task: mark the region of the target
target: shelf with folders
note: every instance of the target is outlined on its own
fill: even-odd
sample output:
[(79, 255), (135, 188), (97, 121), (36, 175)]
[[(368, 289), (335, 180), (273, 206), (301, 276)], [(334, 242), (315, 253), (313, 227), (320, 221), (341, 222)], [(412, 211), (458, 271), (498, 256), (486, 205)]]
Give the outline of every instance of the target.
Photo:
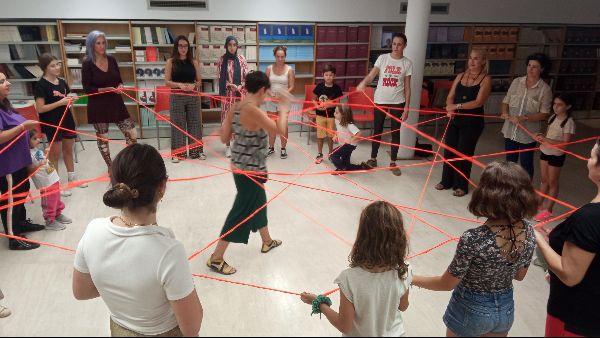
[(55, 21), (41, 21), (39, 22), (0, 22), (0, 72), (4, 73), (12, 84), (10, 98), (14, 101), (33, 99), (33, 88), (38, 79), (44, 74), (38, 64), (38, 57), (44, 53), (51, 53), (61, 60), (61, 50), (58, 38), (57, 26)]
[[(101, 31), (106, 35), (107, 53), (116, 59), (119, 66), (120, 73), (125, 87), (137, 87), (134, 69), (130, 21), (92, 21), (70, 20), (58, 20), (59, 36), (63, 48), (62, 53), (64, 71), (65, 77), (73, 92), (79, 95), (84, 95), (82, 84), (82, 71), (81, 66), (88, 50), (85, 45), (85, 39), (91, 31)], [(87, 124), (87, 97), (82, 97), (74, 104), (72, 109), (75, 121), (79, 126)], [(131, 117), (137, 124), (140, 120), (138, 106), (135, 101), (123, 95), (124, 102)]]
[(280, 45), (286, 47), (286, 63), (293, 69), (296, 76), (295, 84), (293, 94), (298, 95), (304, 95), (304, 91), (305, 85), (314, 83), (315, 51), (315, 23), (300, 23), (258, 22), (258, 53), (259, 69), (264, 72), (268, 66), (275, 63), (274, 48)]
[[(227, 36), (234, 36), (238, 42), (238, 53), (245, 57), (249, 71), (258, 70), (257, 26), (255, 22), (196, 22), (196, 39), (197, 49), (196, 58), (200, 61), (202, 83), (200, 90), (204, 93), (215, 95), (219, 93), (218, 72), (218, 64), (220, 59), (226, 52), (225, 43)], [(208, 97), (201, 98), (203, 112), (207, 112), (218, 111), (219, 100), (213, 100)]]
[(344, 91), (348, 91), (350, 87), (355, 86), (367, 75), (370, 47), (372, 47), (371, 42), (371, 26), (345, 23), (338, 24), (317, 24), (315, 76), (318, 82), (322, 80), (323, 76), (323, 68), (328, 64), (332, 65), (336, 70), (336, 76), (335, 81)]
[(146, 127), (144, 115), (144, 109), (141, 104), (148, 105), (153, 105), (155, 101), (154, 96), (155, 87), (165, 85), (165, 71), (166, 61), (172, 57), (174, 50), (176, 54), (175, 41), (179, 36), (183, 36), (187, 38), (189, 42), (189, 47), (195, 56), (197, 50), (195, 42), (195, 22), (191, 21), (131, 21), (131, 33), (134, 51), (135, 79), (138, 90), (136, 94), (140, 103), (140, 114), (142, 127)]

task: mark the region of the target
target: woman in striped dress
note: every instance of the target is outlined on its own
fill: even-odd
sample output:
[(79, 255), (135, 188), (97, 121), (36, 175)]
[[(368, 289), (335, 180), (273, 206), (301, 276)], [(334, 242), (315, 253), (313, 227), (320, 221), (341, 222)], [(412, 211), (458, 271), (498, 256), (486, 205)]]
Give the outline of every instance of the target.
[(232, 155), (231, 163), (237, 194), (232, 208), (228, 215), (221, 232), (221, 236), (226, 235), (218, 243), (214, 252), (207, 262), (207, 266), (216, 272), (226, 275), (234, 274), (237, 270), (225, 262), (224, 257), (225, 252), (230, 242), (247, 244), (251, 232), (259, 232), (263, 242), (261, 252), (265, 253), (282, 244), (282, 241), (272, 239), (267, 226), (268, 222), (266, 206), (267, 200), (264, 185), (267, 181), (266, 152), (268, 144), (268, 133), (279, 134), (286, 132), (290, 96), (285, 94), (280, 95), (279, 108), (279, 118), (276, 122), (270, 119), (267, 114), (259, 108), (264, 101), (270, 88), (270, 82), (265, 73), (257, 71), (249, 73), (246, 82), (247, 96), (230, 110), (225, 117), (221, 130), (221, 141), (225, 143), (230, 141), (231, 137), (235, 135), (231, 149)]
[[(219, 94), (221, 101), (221, 123), (223, 124), (226, 115), (235, 101), (242, 97), (245, 91), (245, 83), (248, 72), (248, 66), (244, 56), (237, 53), (239, 45), (237, 40), (233, 35), (226, 38), (225, 44), (226, 52), (219, 60), (217, 69), (218, 69)], [(226, 141), (226, 157), (231, 157), (230, 140)]]

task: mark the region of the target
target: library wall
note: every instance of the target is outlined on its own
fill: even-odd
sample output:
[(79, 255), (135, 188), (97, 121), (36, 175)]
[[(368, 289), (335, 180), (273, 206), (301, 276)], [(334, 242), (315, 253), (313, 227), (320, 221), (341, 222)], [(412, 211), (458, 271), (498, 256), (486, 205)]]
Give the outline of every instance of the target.
[[(254, 21), (363, 22), (405, 22), (405, 15), (400, 15), (400, 0), (306, 0), (299, 2), (292, 2), (276, 0), (259, 0), (247, 1), (227, 0), (209, 1), (209, 11), (179, 10), (148, 10), (147, 0), (112, 0), (98, 1), (66, 0), (56, 1), (51, 4), (41, 0), (21, 0), (17, 1), (4, 1), (0, 10), (0, 18), (5, 19), (23, 18), (36, 19), (70, 19), (185, 20), (201, 20), (224, 21), (239, 20)], [(586, 24), (597, 24), (600, 20), (600, 7), (597, 0), (575, 0), (571, 1), (557, 0), (448, 0), (439, 2), (450, 3), (450, 13), (446, 15), (433, 15), (431, 22), (543, 23)]]

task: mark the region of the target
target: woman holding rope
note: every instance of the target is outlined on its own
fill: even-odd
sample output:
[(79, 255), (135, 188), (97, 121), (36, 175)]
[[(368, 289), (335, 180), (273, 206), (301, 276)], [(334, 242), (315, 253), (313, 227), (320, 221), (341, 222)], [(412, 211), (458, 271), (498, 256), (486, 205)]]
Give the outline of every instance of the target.
[(267, 200), (264, 185), (267, 181), (266, 152), (268, 141), (268, 133), (275, 134), (283, 134), (287, 129), (290, 95), (280, 92), (279, 101), (279, 117), (276, 122), (270, 119), (266, 112), (262, 111), (259, 107), (263, 104), (271, 85), (268, 77), (263, 72), (257, 71), (249, 73), (246, 79), (246, 88), (249, 94), (228, 112), (223, 123), (221, 133), (221, 141), (226, 144), (235, 135), (231, 150), (233, 175), (237, 190), (235, 201), (222, 229), (221, 234), (222, 238), (218, 242), (215, 250), (207, 262), (207, 266), (220, 274), (229, 275), (236, 273), (236, 269), (225, 262), (224, 257), (225, 252), (230, 242), (247, 244), (251, 231), (260, 233), (262, 240), (261, 252), (266, 253), (281, 245), (283, 241), (272, 239), (267, 226), (268, 222), (266, 206)]
[[(28, 167), (32, 162), (29, 150), (29, 136), (26, 131), (33, 129), (38, 125), (38, 121), (27, 120), (15, 112), (7, 98), (10, 91), (10, 83), (4, 74), (0, 72), (0, 207), (5, 207), (0, 212), (5, 234), (10, 235), (19, 235), (24, 232), (41, 230), (45, 227), (27, 223), (26, 218), (25, 200), (30, 190)], [(16, 239), (9, 238), (9, 250), (29, 250), (37, 248), (41, 245)], [(18, 195), (14, 199), (13, 195)]]
[[(492, 84), (491, 78), (487, 73), (487, 62), (485, 50), (473, 49), (470, 54), (467, 71), (458, 75), (455, 79), (448, 95), (445, 108), (451, 120), (449, 124), (444, 143), (467, 156), (473, 156), (479, 139), (484, 129), (484, 105), (490, 95)], [(452, 166), (448, 163), (444, 163), (441, 182), (436, 185), (435, 189), (440, 190), (453, 189), (455, 197), (462, 197), (468, 193), (468, 182), (473, 162), (466, 160), (452, 162)], [(454, 153), (446, 149), (443, 156), (448, 160), (458, 157)], [(478, 116), (470, 116), (454, 115), (455, 112)]]

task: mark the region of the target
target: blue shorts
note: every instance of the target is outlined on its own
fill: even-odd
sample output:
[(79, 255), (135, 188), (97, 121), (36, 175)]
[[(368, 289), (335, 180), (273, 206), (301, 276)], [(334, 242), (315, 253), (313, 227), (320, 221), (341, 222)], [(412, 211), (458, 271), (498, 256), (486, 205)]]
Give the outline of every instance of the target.
[(497, 334), (509, 332), (514, 321), (514, 307), (513, 292), (512, 288), (503, 292), (493, 293), (478, 293), (469, 291), (461, 287), (457, 287), (453, 293), (450, 302), (444, 315), (443, 320), (448, 329), (458, 336), (463, 337), (473, 337), (480, 336), (487, 333), (493, 333)]

